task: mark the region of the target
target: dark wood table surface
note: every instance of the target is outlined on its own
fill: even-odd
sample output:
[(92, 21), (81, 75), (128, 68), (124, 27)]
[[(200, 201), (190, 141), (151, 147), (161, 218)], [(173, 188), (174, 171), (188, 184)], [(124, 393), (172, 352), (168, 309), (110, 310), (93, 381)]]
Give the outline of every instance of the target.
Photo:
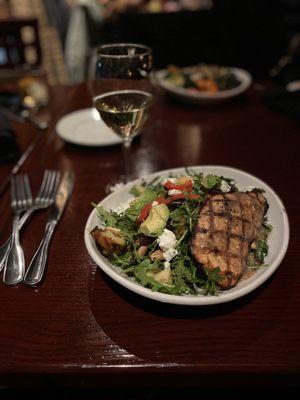
[[(90, 99), (84, 86), (52, 88), (52, 116), (50, 130), (42, 136), (35, 150), (23, 169), (29, 173), (34, 193), (37, 190), (45, 167), (74, 171), (76, 179), (74, 192), (55, 234), (51, 247), (46, 279), (40, 287), (33, 289), (19, 285), (12, 287), (0, 286), (0, 387), (23, 387), (31, 384), (50, 385), (55, 382), (72, 387), (143, 387), (147, 386), (166, 387), (213, 387), (285, 386), (296, 385), (300, 374), (300, 257), (299, 174), (300, 127), (298, 122), (262, 106), (262, 93), (252, 87), (245, 96), (217, 107), (187, 107), (162, 96), (158, 97), (152, 115), (152, 121), (132, 146), (133, 175), (140, 176), (167, 168), (208, 164), (232, 166), (249, 172), (266, 181), (279, 195), (287, 208), (291, 229), (290, 243), (286, 256), (274, 275), (262, 286), (247, 296), (226, 304), (201, 307), (184, 307), (162, 304), (141, 297), (124, 289), (99, 270), (86, 251), (83, 238), (85, 223), (92, 209), (91, 202), (99, 201), (105, 196), (104, 187), (120, 173), (121, 146), (90, 148), (64, 143), (55, 133), (55, 122), (63, 115), (71, 111), (90, 106)], [(41, 237), (47, 216), (46, 212), (37, 213), (23, 232), (22, 237), (26, 260), (30, 260)], [(1, 199), (1, 243), (10, 234), (12, 217), (8, 189)], [(37, 133), (29, 124), (13, 125), (23, 150)], [(12, 165), (0, 165), (0, 182), (6, 177)]]

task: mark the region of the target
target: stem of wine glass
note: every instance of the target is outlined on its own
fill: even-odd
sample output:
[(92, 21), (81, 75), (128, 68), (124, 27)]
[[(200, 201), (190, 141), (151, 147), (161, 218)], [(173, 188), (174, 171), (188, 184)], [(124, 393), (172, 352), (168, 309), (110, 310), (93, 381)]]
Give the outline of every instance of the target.
[(128, 183), (130, 180), (131, 176), (130, 159), (131, 145), (132, 139), (130, 138), (124, 138), (123, 141), (123, 157), (124, 169), (125, 179), (125, 183)]

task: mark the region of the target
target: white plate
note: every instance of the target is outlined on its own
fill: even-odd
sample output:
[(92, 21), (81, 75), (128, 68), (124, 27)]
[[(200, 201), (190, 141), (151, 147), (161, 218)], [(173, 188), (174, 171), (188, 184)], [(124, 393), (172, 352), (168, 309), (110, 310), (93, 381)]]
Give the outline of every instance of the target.
[[(230, 67), (229, 69), (236, 77), (240, 82), (238, 86), (232, 89), (224, 90), (214, 93), (197, 91), (193, 91), (173, 85), (167, 81), (165, 79), (168, 70), (160, 70), (155, 73), (155, 77), (156, 83), (170, 94), (175, 97), (186, 102), (194, 104), (212, 104), (219, 103), (239, 95), (248, 89), (252, 81), (251, 75), (246, 71), (242, 69)], [(195, 71), (195, 67), (189, 67), (185, 68), (182, 68), (182, 71), (189, 73)]]
[(95, 108), (88, 108), (75, 111), (70, 113), (61, 118), (57, 123), (55, 128), (58, 135), (59, 136), (66, 141), (77, 145), (90, 146), (105, 146), (118, 144), (122, 143), (122, 139), (115, 134), (102, 120), (98, 112)]
[[(218, 296), (188, 295), (183, 296), (166, 294), (152, 291), (142, 286), (126, 276), (122, 274), (121, 269), (112, 265), (97, 249), (95, 243), (90, 234), (91, 230), (100, 223), (95, 209), (92, 211), (87, 221), (84, 234), (85, 244), (88, 252), (92, 258), (103, 271), (120, 284), (136, 293), (151, 299), (167, 303), (186, 305), (205, 305), (223, 303), (236, 299), (247, 294), (255, 289), (268, 279), (274, 272), (281, 262), (286, 252), (289, 240), (289, 225), (286, 211), (281, 200), (275, 192), (265, 183), (254, 176), (240, 170), (222, 166), (198, 166), (190, 168), (198, 172), (202, 172), (205, 174), (214, 174), (234, 179), (237, 183), (239, 190), (252, 190), (249, 188), (262, 188), (265, 192), (265, 196), (270, 206), (267, 215), (269, 223), (274, 227), (269, 237), (269, 253), (265, 261), (269, 266), (261, 269), (248, 279), (240, 281), (235, 287), (225, 291), (221, 291)], [(140, 182), (141, 178), (126, 185), (119, 191), (109, 195), (98, 204), (106, 208), (114, 210), (121, 204), (128, 201), (132, 196), (129, 191), (133, 184)], [(167, 177), (170, 173), (181, 174), (185, 172), (184, 168), (161, 171), (149, 176), (144, 180), (149, 181), (156, 176), (163, 176)]]

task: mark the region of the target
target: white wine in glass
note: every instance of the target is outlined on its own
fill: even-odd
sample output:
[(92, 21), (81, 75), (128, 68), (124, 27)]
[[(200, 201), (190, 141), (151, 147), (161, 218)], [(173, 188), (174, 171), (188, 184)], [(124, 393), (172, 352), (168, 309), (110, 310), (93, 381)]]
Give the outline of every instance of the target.
[(118, 135), (123, 139), (124, 176), (120, 178), (120, 182), (125, 183), (131, 179), (130, 172), (130, 149), (132, 140), (141, 130), (148, 116), (148, 112), (153, 100), (152, 85), (149, 76), (152, 69), (152, 53), (150, 48), (141, 44), (122, 43), (102, 45), (98, 50), (95, 57), (96, 63), (94, 70), (95, 75), (92, 83), (93, 103), (105, 124), (109, 127)]
[(150, 93), (136, 90), (121, 90), (119, 91), (113, 91), (97, 96), (94, 100), (94, 106), (99, 112), (102, 119), (106, 125), (113, 129), (115, 133), (123, 138), (125, 145), (132, 140), (133, 137), (138, 133), (147, 117), (148, 108), (151, 104), (153, 96)]

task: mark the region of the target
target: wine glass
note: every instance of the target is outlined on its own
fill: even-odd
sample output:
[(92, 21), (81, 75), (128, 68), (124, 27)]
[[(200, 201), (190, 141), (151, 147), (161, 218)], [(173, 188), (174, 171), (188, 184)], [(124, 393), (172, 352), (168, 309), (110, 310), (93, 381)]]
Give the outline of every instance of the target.
[[(142, 44), (122, 43), (117, 43), (113, 44), (105, 44), (98, 48), (94, 60), (93, 66), (94, 76), (91, 85), (91, 90), (93, 97), (93, 103), (105, 124), (113, 130), (116, 134), (122, 138), (123, 147), (124, 175), (121, 176), (120, 183), (127, 183), (130, 179), (130, 149), (133, 138), (139, 133), (147, 118), (150, 105), (151, 105), (153, 100), (152, 85), (149, 76), (152, 69), (152, 52), (150, 48)], [(112, 184), (108, 189), (108, 191), (112, 189)]]

